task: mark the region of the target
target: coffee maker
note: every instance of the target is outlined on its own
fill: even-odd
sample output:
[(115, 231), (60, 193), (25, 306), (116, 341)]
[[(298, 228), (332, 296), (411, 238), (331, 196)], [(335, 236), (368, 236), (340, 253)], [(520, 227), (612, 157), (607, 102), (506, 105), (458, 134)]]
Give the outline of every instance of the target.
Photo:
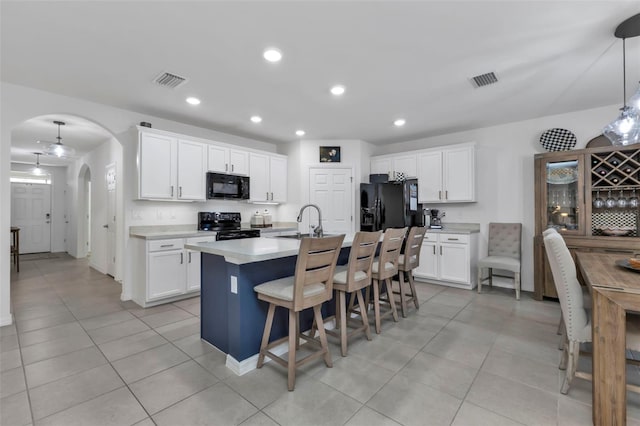
[(430, 215), (429, 229), (442, 229), (442, 226), (441, 219), (444, 215), (443, 211), (442, 215), (438, 209), (429, 209)]

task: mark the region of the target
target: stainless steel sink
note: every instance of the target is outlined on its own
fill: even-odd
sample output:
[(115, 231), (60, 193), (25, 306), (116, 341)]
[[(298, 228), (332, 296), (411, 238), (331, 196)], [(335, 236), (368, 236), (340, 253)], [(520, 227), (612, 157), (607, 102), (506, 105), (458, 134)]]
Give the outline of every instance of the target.
[[(306, 233), (308, 234), (301, 234), (285, 235), (275, 236), (272, 238), (280, 238), (297, 239), (299, 240), (305, 237), (314, 237), (312, 236), (314, 235)], [(338, 234), (324, 234), (323, 237), (324, 237), (334, 236)]]

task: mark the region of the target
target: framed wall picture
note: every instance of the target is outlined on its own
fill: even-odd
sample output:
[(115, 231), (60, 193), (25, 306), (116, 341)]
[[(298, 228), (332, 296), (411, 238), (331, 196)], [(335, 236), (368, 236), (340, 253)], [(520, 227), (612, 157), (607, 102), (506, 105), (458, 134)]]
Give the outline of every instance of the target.
[(340, 146), (321, 146), (319, 149), (320, 162), (341, 162), (340, 155)]

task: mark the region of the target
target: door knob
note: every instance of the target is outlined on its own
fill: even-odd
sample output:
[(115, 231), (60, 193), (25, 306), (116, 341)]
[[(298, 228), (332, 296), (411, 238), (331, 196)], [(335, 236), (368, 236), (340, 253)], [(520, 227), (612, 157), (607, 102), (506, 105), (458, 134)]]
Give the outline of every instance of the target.
[(103, 228), (108, 228), (109, 226), (110, 225), (107, 224), (103, 225)]

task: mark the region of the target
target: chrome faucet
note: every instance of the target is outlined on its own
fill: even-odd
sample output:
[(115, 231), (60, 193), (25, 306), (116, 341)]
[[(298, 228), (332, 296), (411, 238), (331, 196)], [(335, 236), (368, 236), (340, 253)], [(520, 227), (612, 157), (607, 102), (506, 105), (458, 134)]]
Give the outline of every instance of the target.
[(320, 208), (317, 205), (313, 204), (309, 204), (302, 206), (299, 213), (297, 217), (297, 221), (298, 223), (302, 222), (302, 215), (304, 211), (307, 207), (313, 207), (317, 210), (318, 214), (318, 218), (319, 222), (318, 226), (313, 229), (313, 235), (318, 238), (323, 237), (322, 221)]

